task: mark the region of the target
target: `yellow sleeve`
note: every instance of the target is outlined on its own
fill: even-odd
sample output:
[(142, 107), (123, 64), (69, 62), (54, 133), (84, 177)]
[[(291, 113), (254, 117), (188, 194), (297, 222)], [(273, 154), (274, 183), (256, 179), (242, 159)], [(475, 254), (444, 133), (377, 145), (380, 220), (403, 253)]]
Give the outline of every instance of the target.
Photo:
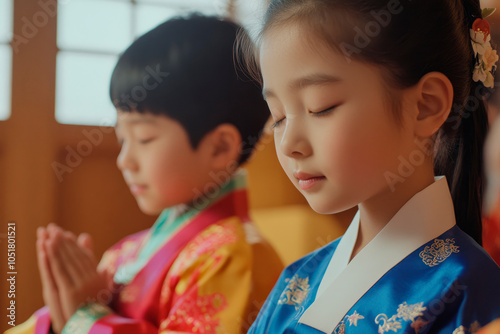
[(231, 218), (210, 226), (193, 239), (179, 254), (168, 275), (162, 293), (162, 303), (165, 311), (161, 318), (160, 333), (180, 332), (189, 333), (240, 333), (250, 293), (252, 253), (249, 245), (246, 241), (240, 221), (236, 218)]

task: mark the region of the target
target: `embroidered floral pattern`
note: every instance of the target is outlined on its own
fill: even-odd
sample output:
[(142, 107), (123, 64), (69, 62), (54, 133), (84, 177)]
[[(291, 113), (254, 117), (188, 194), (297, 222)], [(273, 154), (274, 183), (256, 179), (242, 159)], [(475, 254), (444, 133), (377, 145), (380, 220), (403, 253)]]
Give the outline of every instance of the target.
[(346, 318), (349, 322), (349, 324), (350, 326), (354, 324), (354, 326), (357, 326), (357, 321), (365, 318), (361, 315), (356, 312), (358, 311), (356, 311), (351, 315), (346, 316)]
[(304, 301), (308, 294), (310, 289), (309, 281), (309, 277), (303, 278), (299, 278), (297, 274), (292, 277), (285, 280), (288, 284), (279, 299), (278, 304), (295, 305), (295, 309), (298, 310), (300, 306), (300, 304)]
[(346, 315), (335, 329), (332, 334), (345, 334), (345, 329), (347, 325), (347, 322), (349, 322), (348, 326), (353, 326), (351, 325), (357, 326), (357, 321), (365, 318), (365, 317), (361, 315), (355, 310), (353, 314), (349, 315)]
[(423, 302), (415, 304), (409, 305), (405, 302), (400, 304), (396, 314), (389, 318), (388, 318), (386, 314), (380, 314), (376, 316), (375, 321), (376, 324), (379, 324), (378, 333), (381, 334), (391, 331), (396, 332), (402, 328), (401, 321), (410, 321), (415, 322), (415, 318), (423, 315), (423, 311), (425, 311), (427, 307), (423, 307)]
[(466, 332), (466, 328), (463, 326), (462, 326), (458, 327), (458, 328), (454, 330), (452, 334), (465, 334)]
[(435, 239), (433, 244), (430, 246), (426, 246), (423, 251), (419, 254), (423, 262), (430, 267), (436, 266), (444, 261), (453, 253), (459, 253), (459, 246), (454, 245), (455, 242), (453, 238), (451, 239), (442, 240), (440, 239)]
[(223, 294), (217, 293), (203, 296), (199, 296), (196, 290), (191, 297), (184, 299), (170, 316), (161, 323), (160, 330), (186, 331), (186, 332), (203, 334), (216, 333), (219, 327), (220, 320), (215, 316), (221, 311), (227, 307), (227, 302)]
[(217, 224), (212, 225), (200, 233), (196, 238), (192, 240), (180, 254), (172, 267), (172, 272), (178, 273), (183, 271), (187, 268), (202, 255), (215, 252), (225, 245), (231, 244), (237, 242), (239, 237), (236, 227), (230, 223), (221, 225)]

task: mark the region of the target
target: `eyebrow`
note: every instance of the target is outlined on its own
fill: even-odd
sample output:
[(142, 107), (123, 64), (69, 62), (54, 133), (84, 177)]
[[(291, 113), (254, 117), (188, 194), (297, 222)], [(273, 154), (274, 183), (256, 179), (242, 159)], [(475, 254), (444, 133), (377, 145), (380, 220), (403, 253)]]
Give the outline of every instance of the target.
[[(310, 86), (315, 86), (322, 85), (339, 82), (342, 80), (338, 77), (327, 74), (321, 73), (312, 73), (314, 74), (307, 75), (299, 78), (293, 81), (289, 85), (290, 90), (300, 90)], [(274, 92), (265, 88), (264, 88), (262, 92), (264, 99), (271, 97), (276, 97)]]

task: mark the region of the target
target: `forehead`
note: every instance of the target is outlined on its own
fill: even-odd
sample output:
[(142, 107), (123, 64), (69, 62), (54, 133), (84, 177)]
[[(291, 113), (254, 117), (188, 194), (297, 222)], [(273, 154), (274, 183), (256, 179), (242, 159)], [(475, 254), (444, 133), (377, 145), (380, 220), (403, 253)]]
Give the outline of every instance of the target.
[(375, 66), (352, 59), (343, 54), (313, 34), (311, 30), (297, 25), (276, 26), (263, 35), (261, 46), (259, 50), (259, 61), (264, 83), (264, 92), (273, 92), (278, 88), (286, 87), (293, 91), (293, 83), (312, 76), (327, 78), (332, 77), (359, 87), (370, 84), (375, 84), (379, 85), (382, 78), (380, 71)]
[(128, 111), (126, 112), (119, 110), (117, 112), (117, 118), (116, 127), (131, 125), (138, 124), (156, 124), (158, 120), (158, 116), (148, 113), (140, 113), (136, 111)]

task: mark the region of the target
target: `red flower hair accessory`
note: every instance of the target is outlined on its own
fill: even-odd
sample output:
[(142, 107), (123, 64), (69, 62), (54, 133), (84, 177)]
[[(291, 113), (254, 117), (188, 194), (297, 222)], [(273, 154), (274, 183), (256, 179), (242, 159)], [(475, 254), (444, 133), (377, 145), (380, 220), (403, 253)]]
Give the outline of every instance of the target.
[[(496, 50), (493, 50), (490, 43), (491, 38), (490, 33), (490, 25), (485, 19), (478, 18), (474, 22), (470, 31), (471, 42), (474, 51), (474, 55), (476, 59), (473, 72), (473, 80), (476, 82), (481, 81), (485, 87), (494, 88), (494, 81), (493, 74), (497, 67), (496, 63), (498, 62), (499, 58)], [(496, 10), (493, 8), (485, 8), (482, 13), (482, 17), (485, 18), (493, 13)]]

